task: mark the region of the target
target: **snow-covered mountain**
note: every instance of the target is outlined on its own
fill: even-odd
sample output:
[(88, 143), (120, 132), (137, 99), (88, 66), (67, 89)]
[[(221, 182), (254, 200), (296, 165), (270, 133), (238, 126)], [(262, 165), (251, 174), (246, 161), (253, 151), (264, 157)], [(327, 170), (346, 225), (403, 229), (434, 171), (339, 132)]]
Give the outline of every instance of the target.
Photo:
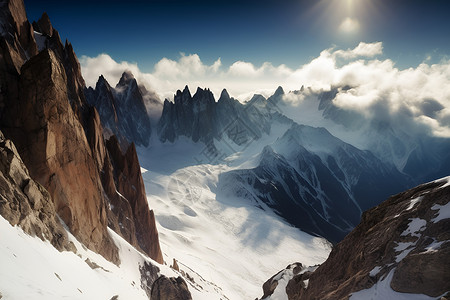
[(83, 89), (88, 103), (96, 108), (100, 116), (103, 127), (106, 129), (105, 133), (108, 137), (113, 134), (117, 136), (122, 145), (127, 145), (130, 141), (138, 145), (148, 146), (149, 141), (151, 134), (151, 124), (144, 100), (143, 91), (147, 91), (139, 87), (136, 80), (131, 72), (125, 70), (115, 88), (111, 87), (104, 77), (100, 76), (97, 82), (95, 89), (91, 87)]
[(408, 184), (408, 180), (392, 165), (384, 163), (368, 151), (362, 151), (334, 137), (326, 129), (294, 124), (275, 143), (264, 148), (257, 168), (234, 170), (221, 175), (220, 186), (227, 194), (239, 196), (253, 201), (257, 204), (262, 202), (275, 211), (290, 223), (307, 232), (322, 236), (333, 242), (338, 242), (358, 223), (362, 212), (378, 203), (379, 199), (403, 190)]
[(158, 128), (159, 139), (163, 142), (176, 142), (178, 138), (183, 136), (205, 144), (205, 156), (208, 163), (221, 161), (215, 157), (223, 158), (237, 153), (248, 152), (249, 144), (260, 143), (263, 137), (274, 136), (273, 128), (282, 126), (292, 127), (281, 134), (276, 142), (265, 147), (260, 154), (258, 165), (248, 169), (233, 170), (220, 176), (219, 187), (228, 195), (232, 197), (239, 196), (258, 205), (263, 203), (275, 211), (290, 223), (310, 233), (320, 235), (334, 242), (341, 240), (359, 221), (361, 212), (377, 204), (379, 200), (411, 186), (414, 182), (399, 171), (391, 161), (382, 161), (369, 151), (363, 151), (336, 138), (325, 129), (299, 125), (283, 115), (285, 93), (280, 86), (273, 95), (267, 99), (261, 95), (255, 95), (245, 104), (232, 99), (224, 89), (217, 103), (209, 90), (198, 89), (194, 97), (190, 95), (189, 90), (186, 86), (183, 92), (178, 91), (174, 98), (174, 103), (166, 100)]
[[(336, 136), (362, 149), (369, 150), (382, 161), (393, 163), (402, 172), (410, 176), (416, 184), (448, 175), (450, 167), (450, 143), (448, 138), (437, 137), (432, 135), (425, 129), (416, 124), (412, 124), (408, 119), (387, 115), (386, 108), (381, 107), (365, 112), (371, 116), (367, 116), (358, 110), (346, 109), (337, 105), (335, 100), (339, 92), (343, 93), (351, 88), (347, 86), (342, 87), (334, 87), (329, 91), (314, 91), (307, 89), (289, 92), (282, 100), (279, 106), (287, 116), (300, 123), (326, 128)], [(423, 102), (423, 107), (433, 106), (432, 99)], [(294, 98), (295, 106), (291, 103)]]

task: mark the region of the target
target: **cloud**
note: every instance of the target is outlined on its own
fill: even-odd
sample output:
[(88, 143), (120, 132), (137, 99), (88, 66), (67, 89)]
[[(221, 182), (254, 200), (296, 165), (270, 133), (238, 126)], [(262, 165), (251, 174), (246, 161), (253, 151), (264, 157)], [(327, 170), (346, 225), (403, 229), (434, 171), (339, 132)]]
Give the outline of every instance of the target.
[[(333, 88), (337, 88), (337, 92), (333, 102), (337, 107), (363, 116), (365, 121), (380, 124), (389, 124), (393, 127), (411, 133), (420, 130), (435, 136), (450, 137), (450, 60), (444, 60), (437, 64), (429, 64), (425, 62), (416, 67), (402, 70), (396, 68), (395, 63), (389, 59), (380, 60), (372, 57), (382, 53), (382, 43), (366, 44), (362, 43), (352, 50), (337, 50), (329, 49), (322, 52), (318, 57), (294, 72), (291, 76), (305, 83), (314, 94), (323, 91), (329, 91)], [(350, 60), (343, 64), (337, 61), (343, 57)], [(297, 101), (301, 104), (304, 100), (304, 96)], [(295, 104), (295, 99), (290, 98), (290, 102)], [(364, 59), (360, 57), (370, 57), (370, 59)]]
[(341, 23), (339, 27), (339, 30), (345, 33), (356, 33), (359, 29), (360, 25), (358, 20), (353, 18), (347, 17)]
[[(344, 110), (355, 112), (367, 119), (382, 122), (413, 124), (424, 128), (434, 135), (450, 137), (450, 60), (442, 60), (438, 65), (425, 61), (417, 67), (402, 70), (397, 68), (392, 60), (377, 58), (384, 53), (382, 42), (368, 43), (361, 42), (355, 48), (345, 50), (330, 48), (321, 52), (319, 56), (296, 69), (292, 69), (284, 65), (275, 66), (269, 62), (257, 65), (244, 61), (237, 61), (228, 66), (224, 66), (219, 58), (211, 64), (205, 64), (197, 54), (181, 54), (177, 60), (163, 58), (154, 67), (153, 72), (142, 72), (136, 64), (116, 61), (105, 53), (93, 58), (84, 56), (80, 59), (83, 75), (88, 85), (94, 86), (100, 74), (104, 75), (111, 84), (117, 83), (122, 72), (127, 69), (131, 70), (139, 82), (144, 84), (148, 89), (155, 90), (161, 98), (171, 98), (177, 89), (181, 89), (187, 84), (193, 92), (197, 86), (210, 88), (217, 98), (224, 87), (233, 96), (241, 100), (246, 100), (255, 92), (270, 95), (280, 84), (286, 90), (297, 90), (303, 85), (308, 93), (313, 94), (338, 88), (336, 96), (333, 100), (336, 106)], [(294, 105), (304, 102), (305, 93), (287, 99)]]
[(95, 85), (100, 75), (103, 75), (111, 85), (113, 85), (118, 82), (122, 74), (126, 70), (130, 70), (136, 76), (141, 73), (137, 65), (132, 63), (126, 62), (121, 62), (119, 63), (112, 59), (109, 55), (105, 54), (101, 54), (96, 57), (92, 58), (91, 57), (83, 56), (80, 59), (80, 63), (82, 67), (82, 74), (86, 82), (86, 85), (95, 87)]
[(373, 57), (382, 54), (383, 50), (383, 47), (382, 42), (370, 43), (368, 43), (360, 42), (358, 46), (353, 49), (342, 50), (338, 50), (333, 53), (333, 55), (337, 57), (341, 57), (347, 59), (351, 59), (359, 57)]
[(179, 60), (173, 60), (166, 58), (161, 59), (154, 67), (153, 73), (146, 72), (142, 72), (135, 63), (123, 62), (118, 62), (113, 59), (107, 54), (101, 54), (96, 57), (81, 56), (80, 61), (83, 75), (87, 86), (95, 86), (100, 74), (104, 75), (108, 82), (113, 86), (119, 81), (122, 73), (126, 70), (130, 70), (134, 75), (138, 82), (143, 85), (148, 89), (156, 92), (162, 99), (166, 98), (170, 98), (177, 89), (181, 89), (187, 84), (194, 88), (208, 82), (208, 78), (218, 76), (221, 65), (221, 59), (219, 58), (211, 65), (205, 65), (197, 54), (186, 55), (181, 52)]
[(220, 57), (210, 65), (204, 63), (197, 54), (188, 54), (180, 53), (178, 60), (163, 58), (156, 63), (152, 72), (142, 72), (136, 64), (127, 62), (117, 62), (107, 54), (101, 54), (96, 57), (81, 56), (80, 60), (83, 76), (88, 86), (94, 86), (102, 73), (111, 85), (117, 83), (123, 71), (128, 70), (132, 71), (138, 82), (144, 84), (148, 89), (155, 90), (162, 99), (171, 98), (177, 89), (181, 89), (187, 84), (194, 92), (197, 86), (210, 88), (217, 97), (224, 87), (236, 97), (248, 98), (250, 92), (257, 91), (265, 93), (271, 92), (291, 74), (292, 70), (285, 65), (274, 66), (270, 63), (266, 62), (259, 66), (243, 61), (238, 61), (227, 67), (223, 66)]
[(230, 66), (229, 71), (231, 75), (247, 77), (254, 77), (259, 75), (263, 70), (261, 69), (257, 70), (254, 66), (254, 65), (248, 62), (241, 61), (237, 61)]

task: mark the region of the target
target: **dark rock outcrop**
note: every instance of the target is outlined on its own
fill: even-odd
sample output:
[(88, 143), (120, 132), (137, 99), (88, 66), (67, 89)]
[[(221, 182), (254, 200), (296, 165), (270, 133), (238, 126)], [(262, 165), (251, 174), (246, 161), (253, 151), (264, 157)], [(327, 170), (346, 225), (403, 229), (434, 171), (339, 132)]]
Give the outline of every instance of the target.
[(51, 37), (53, 34), (53, 27), (50, 21), (50, 19), (47, 13), (45, 11), (42, 15), (42, 17), (36, 22), (38, 23), (33, 22), (33, 26), (36, 28), (34, 29), (49, 37)]
[(306, 288), (309, 277), (316, 268), (317, 270), (317, 266), (307, 267), (303, 266), (301, 263), (297, 262), (289, 265), (283, 270), (279, 271), (278, 273), (273, 276), (263, 284), (263, 295), (261, 299), (265, 299), (273, 294), (277, 288), (280, 280), (282, 280), (289, 283), (286, 286), (286, 293), (289, 299), (295, 298), (296, 293), (298, 289), (302, 289)]
[(2, 116), (4, 107), (7, 101), (18, 99), (18, 77), (20, 73), (20, 69), (24, 62), (32, 56), (36, 55), (38, 51), (31, 24), (27, 21), (23, 0), (7, 1), (0, 1), (0, 92), (0, 117)]
[(189, 291), (186, 283), (182, 277), (174, 278), (173, 277), (169, 278), (163, 275), (162, 274), (153, 284), (150, 299), (155, 300), (188, 300), (192, 299), (191, 295)]
[(103, 125), (108, 131), (105, 136), (108, 137), (112, 134), (116, 135), (119, 139), (122, 149), (127, 149), (129, 141), (139, 145), (148, 146), (151, 133), (151, 125), (149, 116), (144, 101), (143, 89), (139, 87), (136, 80), (131, 72), (125, 71), (119, 81), (115, 88), (112, 88), (103, 76), (100, 76), (95, 89), (89, 88), (84, 90), (88, 103), (97, 108)]
[[(238, 101), (230, 97), (227, 91), (223, 90), (218, 101), (216, 102), (212, 93), (209, 89), (204, 89), (198, 88), (193, 97), (186, 85), (183, 91), (178, 90), (174, 97), (174, 103), (165, 99), (162, 115), (157, 126), (159, 139), (163, 142), (173, 142), (180, 136), (185, 136), (190, 138), (195, 142), (201, 141), (207, 145), (213, 143), (213, 139), (220, 139), (223, 137), (227, 137), (237, 145), (244, 145), (253, 140), (260, 138), (262, 134), (270, 132), (270, 120), (272, 119), (275, 105), (268, 102), (262, 95), (255, 95), (247, 104), (242, 104)], [(274, 97), (278, 99), (282, 90), (281, 88)]]
[(180, 271), (179, 266), (176, 259), (174, 257), (173, 259), (173, 263), (170, 267), (176, 271), (180, 272), (178, 271)]
[(107, 204), (108, 226), (120, 235), (132, 245), (141, 250), (159, 263), (163, 263), (153, 211), (149, 210), (147, 199), (135, 147), (131, 144), (124, 155), (122, 152), (117, 138), (113, 135), (105, 144), (100, 118), (95, 108), (91, 107), (87, 119), (87, 127), (86, 131), (91, 150), (98, 169), (101, 175), (101, 181), (107, 200)]
[(5, 59), (6, 64), (2, 64), (2, 67), (9, 67), (11, 71), (13, 70), (18, 73), (22, 64), (30, 57), (36, 55), (38, 51), (35, 39), (34, 40), (33, 29), (26, 16), (24, 4), (22, 0), (4, 0), (0, 2), (0, 34), (4, 40), (1, 42), (2, 54), (1, 58)]
[(151, 293), (153, 284), (158, 278), (160, 269), (156, 266), (145, 261), (144, 261), (143, 265), (138, 267), (141, 275), (141, 287), (146, 293), (150, 300), (151, 298)]
[(405, 293), (424, 294), (435, 298), (450, 291), (450, 220), (448, 216), (448, 208), (450, 204), (450, 194), (449, 177), (422, 185), (391, 197), (380, 205), (364, 213), (360, 224), (341, 242), (334, 247), (328, 259), (314, 272), (309, 277), (309, 283), (306, 287), (295, 283), (306, 278), (293, 278), (289, 284), (291, 286), (289, 299), (346, 299), (352, 294), (371, 287), (381, 281), (390, 280), (389, 285), (394, 291)]
[(174, 97), (174, 103), (165, 100), (162, 115), (158, 125), (158, 131), (161, 141), (166, 141), (174, 142), (177, 136), (186, 136), (191, 138), (195, 142), (201, 141), (208, 142), (216, 135), (213, 115), (214, 117), (215, 102), (213, 94), (210, 90), (198, 88), (196, 94), (192, 97), (187, 85), (183, 91), (178, 90)]

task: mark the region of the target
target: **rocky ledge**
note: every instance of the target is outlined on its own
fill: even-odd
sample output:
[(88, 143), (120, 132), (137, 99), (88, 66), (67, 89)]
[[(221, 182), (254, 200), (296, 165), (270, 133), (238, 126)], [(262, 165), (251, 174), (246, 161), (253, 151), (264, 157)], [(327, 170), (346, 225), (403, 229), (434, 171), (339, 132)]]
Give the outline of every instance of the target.
[[(393, 293), (423, 294), (432, 297), (449, 296), (450, 286), (450, 176), (436, 181), (421, 185), (391, 197), (380, 205), (365, 212), (359, 225), (337, 245), (333, 249), (328, 259), (313, 272), (304, 272), (293, 276), (284, 288), (289, 300), (308, 299), (349, 299), (353, 294), (356, 299), (363, 293), (370, 296), (381, 285), (388, 286)], [(264, 286), (276, 286), (272, 277)], [(263, 299), (269, 299), (266, 287)]]

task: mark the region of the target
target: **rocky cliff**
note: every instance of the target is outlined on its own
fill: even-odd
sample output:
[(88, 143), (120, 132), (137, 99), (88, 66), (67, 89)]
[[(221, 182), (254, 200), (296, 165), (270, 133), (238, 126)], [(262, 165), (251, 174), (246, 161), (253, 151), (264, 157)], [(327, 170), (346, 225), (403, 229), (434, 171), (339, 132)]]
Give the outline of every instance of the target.
[(121, 233), (122, 236), (133, 245), (141, 249), (156, 261), (162, 263), (163, 261), (161, 250), (159, 244), (154, 242), (158, 240), (158, 233), (156, 229), (155, 219), (153, 211), (149, 210), (142, 177), (134, 143), (130, 145), (125, 154), (122, 153), (117, 139), (113, 135), (106, 143), (106, 147), (108, 151), (108, 157), (105, 162), (103, 170), (103, 180), (106, 193), (110, 201), (111, 220), (117, 218), (118, 223), (109, 221), (115, 231)]
[[(129, 209), (124, 212), (115, 212), (132, 220), (134, 230), (126, 239), (156, 260), (162, 262), (157, 233), (152, 212), (149, 210), (134, 146), (130, 147), (126, 154), (122, 156), (117, 155), (112, 159), (103, 139), (103, 131), (97, 112), (88, 106), (83, 91), (85, 86), (78, 61), (71, 45), (67, 41), (64, 46), (60, 40), (58, 33), (53, 27), (45, 13), (39, 21), (33, 24), (34, 31), (27, 20), (22, 0), (1, 1), (0, 71), (1, 88), (0, 107), (0, 127), (6, 138), (11, 140), (17, 147), (17, 151), (29, 172), (30, 177), (48, 192), (53, 205), (46, 206), (53, 216), (59, 216), (78, 239), (89, 248), (101, 254), (110, 261), (119, 262), (118, 251), (107, 231), (112, 212), (110, 200), (104, 191), (122, 190)], [(110, 181), (104, 179), (104, 169), (112, 173)], [(5, 200), (13, 203), (20, 200), (3, 195)], [(127, 179), (119, 181), (120, 176)], [(122, 169), (116, 166), (127, 166)]]
[(118, 83), (115, 88), (111, 87), (104, 77), (100, 76), (95, 89), (90, 87), (84, 90), (88, 103), (93, 106), (98, 110), (102, 124), (109, 132), (105, 132), (107, 138), (112, 134), (117, 136), (121, 145), (126, 149), (130, 141), (138, 145), (148, 146), (151, 133), (151, 128), (150, 119), (144, 101), (143, 89), (139, 87), (136, 80), (131, 72), (125, 71), (122, 75)]
[[(224, 137), (228, 138), (237, 145), (243, 145), (261, 137), (263, 133), (270, 133), (270, 121), (273, 117), (272, 113), (274, 105), (261, 95), (255, 95), (247, 104), (243, 104), (229, 96), (228, 92), (224, 88), (217, 103), (212, 93), (209, 89), (204, 89), (198, 88), (195, 94), (192, 96), (187, 86), (182, 91), (178, 90), (174, 97), (174, 103), (165, 99), (162, 115), (157, 126), (159, 139), (163, 142), (173, 142), (180, 136), (185, 136), (192, 139), (195, 142), (201, 141), (207, 145), (213, 143), (213, 139), (220, 139)], [(277, 99), (283, 91), (280, 87), (272, 99)]]
[(355, 299), (363, 298), (372, 299), (385, 299), (390, 295), (395, 297), (396, 293), (424, 294), (434, 298), (450, 293), (450, 177), (422, 185), (391, 197), (380, 205), (364, 213), (360, 224), (341, 242), (334, 247), (328, 259), (313, 272), (304, 272), (291, 276), (285, 289), (288, 299), (347, 299), (353, 295)]
[(55, 207), (58, 214), (74, 233), (86, 246), (95, 251), (114, 261), (118, 260), (117, 251), (107, 232), (106, 204), (101, 192), (101, 184), (98, 172), (91, 155), (90, 149), (82, 126), (70, 105), (67, 95), (67, 79), (64, 68), (52, 50), (46, 49), (33, 57), (22, 66), (19, 82), (19, 97), (17, 101), (8, 103), (5, 107), (5, 114), (2, 119), (6, 135), (13, 140), (32, 177), (47, 189), (55, 202)]
[(11, 225), (18, 225), (28, 234), (49, 240), (56, 249), (63, 250), (69, 250), (73, 249), (67, 238), (67, 234), (61, 224), (55, 211), (54, 204), (50, 195), (44, 187), (30, 177), (28, 170), (21, 159), (14, 145), (11, 140), (6, 140), (0, 130), (0, 215), (10, 222)]

